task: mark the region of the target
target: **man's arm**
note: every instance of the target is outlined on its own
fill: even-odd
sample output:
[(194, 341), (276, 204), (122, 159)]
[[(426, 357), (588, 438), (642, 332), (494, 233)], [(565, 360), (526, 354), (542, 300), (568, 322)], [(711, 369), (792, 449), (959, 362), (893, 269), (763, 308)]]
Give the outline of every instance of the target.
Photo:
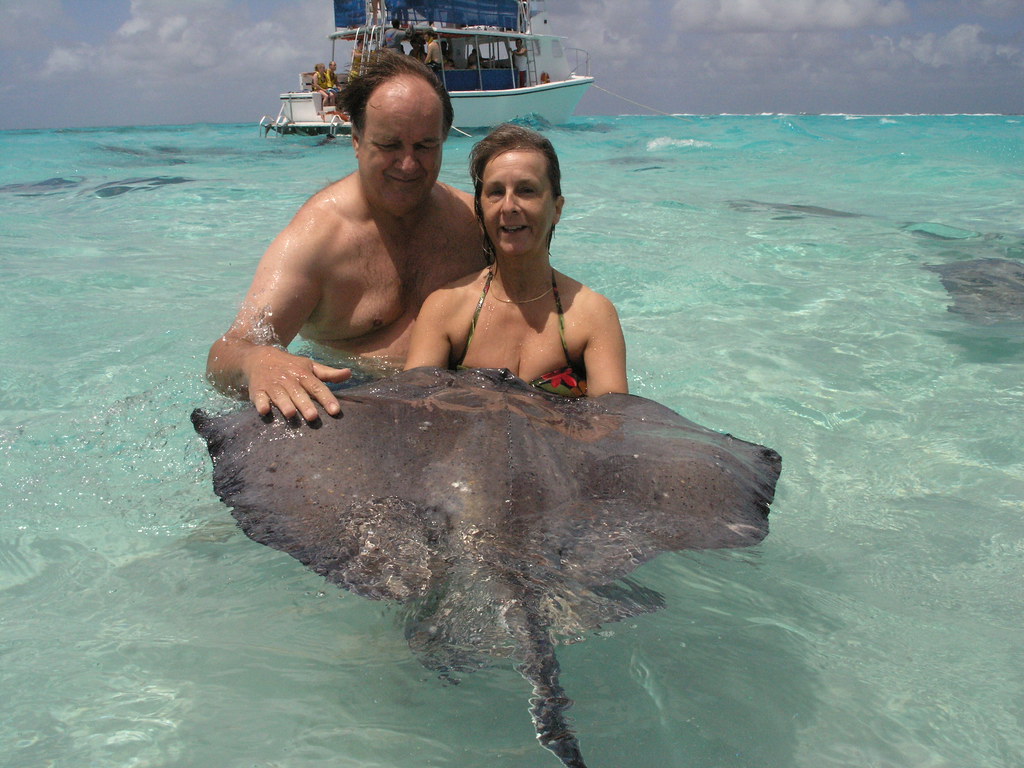
[(318, 222), (311, 206), (308, 202), (272, 244), (260, 262), (250, 289), (231, 328), (211, 346), (207, 364), (207, 377), (220, 392), (238, 397), (246, 397), (266, 416), (275, 405), (287, 419), (299, 413), (309, 422), (319, 417), (315, 403), (320, 403), (330, 415), (340, 413), (338, 401), (324, 382), (342, 382), (351, 376), (351, 370), (332, 368), (288, 353), (285, 349), (314, 311), (321, 297), (321, 269), (316, 257), (325, 252), (330, 227)]
[(340, 404), (324, 382), (343, 382), (351, 376), (351, 369), (336, 369), (316, 362), (309, 358), (295, 356), (280, 347), (257, 343), (243, 337), (233, 336), (235, 325), (232, 330), (212, 344), (207, 363), (207, 376), (217, 389), (229, 395), (247, 397), (262, 415), (268, 415), (275, 405), (285, 418), (292, 418), (299, 412), (308, 423), (320, 418), (315, 402), (320, 404), (331, 416), (340, 413)]

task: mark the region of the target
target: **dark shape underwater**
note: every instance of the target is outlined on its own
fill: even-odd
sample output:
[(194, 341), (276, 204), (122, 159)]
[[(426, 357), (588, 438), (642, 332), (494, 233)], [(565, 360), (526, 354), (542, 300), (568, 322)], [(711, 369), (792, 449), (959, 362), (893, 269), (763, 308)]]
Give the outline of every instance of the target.
[(812, 205), (777, 203), (765, 202), (753, 200), (728, 200), (727, 203), (732, 209), (743, 212), (751, 212), (761, 210), (778, 212), (783, 215), (773, 217), (780, 220), (802, 218), (806, 216), (811, 216), (837, 218), (861, 218), (862, 214), (848, 212)]
[(108, 198), (135, 191), (149, 191), (163, 186), (190, 182), (192, 179), (181, 177), (175, 177), (157, 176), (159, 177), (134, 178), (105, 183), (96, 187), (93, 191), (94, 195), (101, 198)]
[(81, 177), (53, 177), (40, 182), (8, 184), (0, 186), (0, 192), (26, 197), (54, 195), (78, 186), (85, 180)]
[(948, 309), (979, 325), (993, 325), (1005, 322), (1024, 322), (1024, 263), (996, 258), (989, 258), (938, 265), (928, 265), (926, 269), (939, 273), (942, 283), (955, 301)]
[(584, 767), (578, 743), (564, 716), (571, 703), (559, 682), (556, 640), (663, 606), (662, 595), (624, 577), (663, 551), (747, 546), (761, 541), (768, 532), (767, 516), (782, 462), (775, 451), (703, 428), (646, 398), (615, 394), (572, 400), (543, 393), (503, 370), (451, 371), (422, 368), (338, 392), (343, 414), (311, 426), (258, 415), (254, 408), (216, 417), (197, 410), (191, 420), (207, 442), (214, 466), (214, 488), (251, 539), (290, 554), (332, 582), (365, 597), (403, 602), (408, 644), (424, 665), (448, 675), (482, 666), (491, 658), (515, 658), (520, 672), (533, 686), (531, 709), (539, 740), (568, 766)]

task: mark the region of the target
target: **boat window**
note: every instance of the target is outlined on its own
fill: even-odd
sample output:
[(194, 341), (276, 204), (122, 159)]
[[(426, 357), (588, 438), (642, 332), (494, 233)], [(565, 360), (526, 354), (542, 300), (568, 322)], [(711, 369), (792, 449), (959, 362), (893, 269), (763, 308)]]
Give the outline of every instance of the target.
[(562, 45), (560, 40), (553, 40), (552, 51), (554, 58), (563, 58), (564, 54)]

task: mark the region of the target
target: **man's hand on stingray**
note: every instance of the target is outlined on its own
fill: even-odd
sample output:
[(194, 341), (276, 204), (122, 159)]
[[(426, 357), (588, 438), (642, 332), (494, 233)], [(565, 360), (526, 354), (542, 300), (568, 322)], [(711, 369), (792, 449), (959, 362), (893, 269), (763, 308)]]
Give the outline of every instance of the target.
[(337, 416), (342, 412), (339, 402), (325, 382), (339, 383), (351, 378), (351, 370), (347, 368), (340, 369), (320, 364), (309, 358), (296, 356), (276, 347), (261, 347), (254, 350), (247, 364), (248, 374), (248, 397), (260, 414), (267, 416), (275, 406), (286, 419), (292, 419), (299, 413), (306, 422), (315, 422), (320, 416), (317, 403), (331, 416)]

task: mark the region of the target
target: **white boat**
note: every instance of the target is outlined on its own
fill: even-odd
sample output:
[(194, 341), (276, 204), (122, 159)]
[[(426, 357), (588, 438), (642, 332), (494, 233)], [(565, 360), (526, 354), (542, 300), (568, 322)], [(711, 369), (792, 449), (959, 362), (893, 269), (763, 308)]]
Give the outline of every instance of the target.
[[(445, 68), (438, 73), (449, 92), (454, 108), (454, 130), (466, 132), (517, 119), (535, 119), (548, 124), (566, 123), (593, 79), (589, 73), (589, 54), (581, 49), (565, 47), (563, 38), (550, 33), (544, 0), (347, 0), (334, 0), (336, 30), (331, 34), (333, 59), (338, 40), (353, 45), (348, 72), (338, 74), (341, 82), (358, 75), (359, 66), (395, 34), (393, 21), (397, 19), (400, 51), (410, 53), (413, 45), (432, 29), (445, 51)], [(344, 114), (332, 107), (323, 107), (321, 94), (311, 89), (312, 72), (299, 75), (300, 89), (280, 94), (281, 108), (276, 118), (264, 117), (259, 123), (264, 134), (338, 135), (350, 133), (351, 127)]]

